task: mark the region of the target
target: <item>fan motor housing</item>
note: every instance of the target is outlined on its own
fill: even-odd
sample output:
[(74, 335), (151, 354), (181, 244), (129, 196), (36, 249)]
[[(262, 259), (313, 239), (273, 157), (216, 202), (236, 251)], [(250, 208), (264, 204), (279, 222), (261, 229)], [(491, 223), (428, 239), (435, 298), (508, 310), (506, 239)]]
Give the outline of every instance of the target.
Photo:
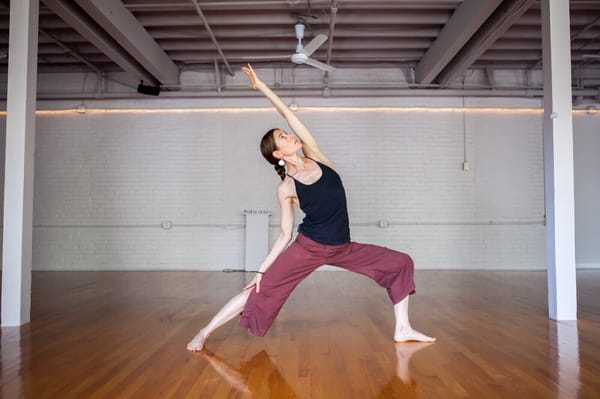
[(308, 56), (304, 54), (300, 53), (294, 53), (291, 58), (292, 62), (296, 63), (297, 64), (303, 64), (307, 62)]

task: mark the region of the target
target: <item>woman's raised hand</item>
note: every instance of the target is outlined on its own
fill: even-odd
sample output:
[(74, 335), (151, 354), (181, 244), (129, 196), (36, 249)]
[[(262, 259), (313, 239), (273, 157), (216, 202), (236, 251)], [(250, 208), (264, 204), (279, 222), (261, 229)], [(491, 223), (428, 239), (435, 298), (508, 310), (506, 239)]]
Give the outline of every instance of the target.
[(242, 67), (241, 70), (248, 76), (250, 83), (250, 87), (253, 89), (257, 89), (257, 83), (261, 81), (259, 79), (258, 77), (253, 69), (249, 63), (247, 67)]

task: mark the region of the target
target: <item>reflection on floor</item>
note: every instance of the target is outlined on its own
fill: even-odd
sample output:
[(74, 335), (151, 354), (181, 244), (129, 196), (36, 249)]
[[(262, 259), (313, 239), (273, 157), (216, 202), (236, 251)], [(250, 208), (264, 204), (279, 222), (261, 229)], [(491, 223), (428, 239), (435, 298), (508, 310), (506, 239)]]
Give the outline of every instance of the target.
[(546, 274), (541, 272), (496, 272), (416, 271), (417, 294), (411, 298), (411, 318), (415, 327), (438, 338), (435, 344), (395, 344), (392, 340), (394, 322), (391, 304), (384, 290), (365, 277), (343, 272), (316, 272), (300, 285), (287, 302), (269, 333), (263, 338), (254, 337), (232, 321), (210, 337), (203, 353), (187, 353), (184, 345), (230, 296), (243, 287), (250, 277), (240, 273), (195, 272), (37, 272), (33, 274), (32, 323), (20, 328), (3, 328), (1, 334), (1, 398), (419, 398), (600, 398), (600, 300), (600, 271), (578, 271), (579, 322), (555, 322), (547, 319)]

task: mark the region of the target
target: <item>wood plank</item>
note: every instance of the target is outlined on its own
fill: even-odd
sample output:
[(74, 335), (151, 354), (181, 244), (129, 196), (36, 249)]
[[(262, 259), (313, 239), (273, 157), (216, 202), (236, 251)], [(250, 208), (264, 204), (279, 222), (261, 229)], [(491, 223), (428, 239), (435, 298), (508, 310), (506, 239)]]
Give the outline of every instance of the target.
[(547, 319), (545, 272), (500, 272), (416, 271), (417, 294), (411, 298), (411, 318), (415, 327), (438, 338), (437, 344), (393, 344), (392, 339), (394, 323), (392, 308), (385, 291), (366, 278), (346, 272), (317, 272), (304, 281), (292, 295), (265, 338), (254, 337), (233, 322), (216, 331), (207, 341), (207, 351), (192, 354), (184, 349), (187, 342), (226, 300), (244, 286), (246, 279), (242, 273), (197, 272), (33, 272), (32, 322), (25, 327), (2, 329), (0, 392), (2, 398), (306, 398), (480, 398), (594, 398), (600, 396), (600, 304), (596, 297), (600, 286), (600, 271), (578, 271), (579, 322), (570, 327)]

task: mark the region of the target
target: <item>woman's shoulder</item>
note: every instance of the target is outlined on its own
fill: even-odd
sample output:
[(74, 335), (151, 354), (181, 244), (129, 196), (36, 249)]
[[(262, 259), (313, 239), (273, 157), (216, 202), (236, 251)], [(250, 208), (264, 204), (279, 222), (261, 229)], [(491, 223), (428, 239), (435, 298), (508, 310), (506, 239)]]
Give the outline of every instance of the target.
[(280, 199), (283, 199), (289, 197), (296, 197), (296, 193), (294, 179), (288, 175), (287, 174), (285, 178), (279, 184), (277, 188), (277, 194)]
[(291, 176), (286, 174), (285, 178), (280, 182), (277, 188), (277, 191), (284, 190), (289, 187), (294, 187), (294, 180)]

